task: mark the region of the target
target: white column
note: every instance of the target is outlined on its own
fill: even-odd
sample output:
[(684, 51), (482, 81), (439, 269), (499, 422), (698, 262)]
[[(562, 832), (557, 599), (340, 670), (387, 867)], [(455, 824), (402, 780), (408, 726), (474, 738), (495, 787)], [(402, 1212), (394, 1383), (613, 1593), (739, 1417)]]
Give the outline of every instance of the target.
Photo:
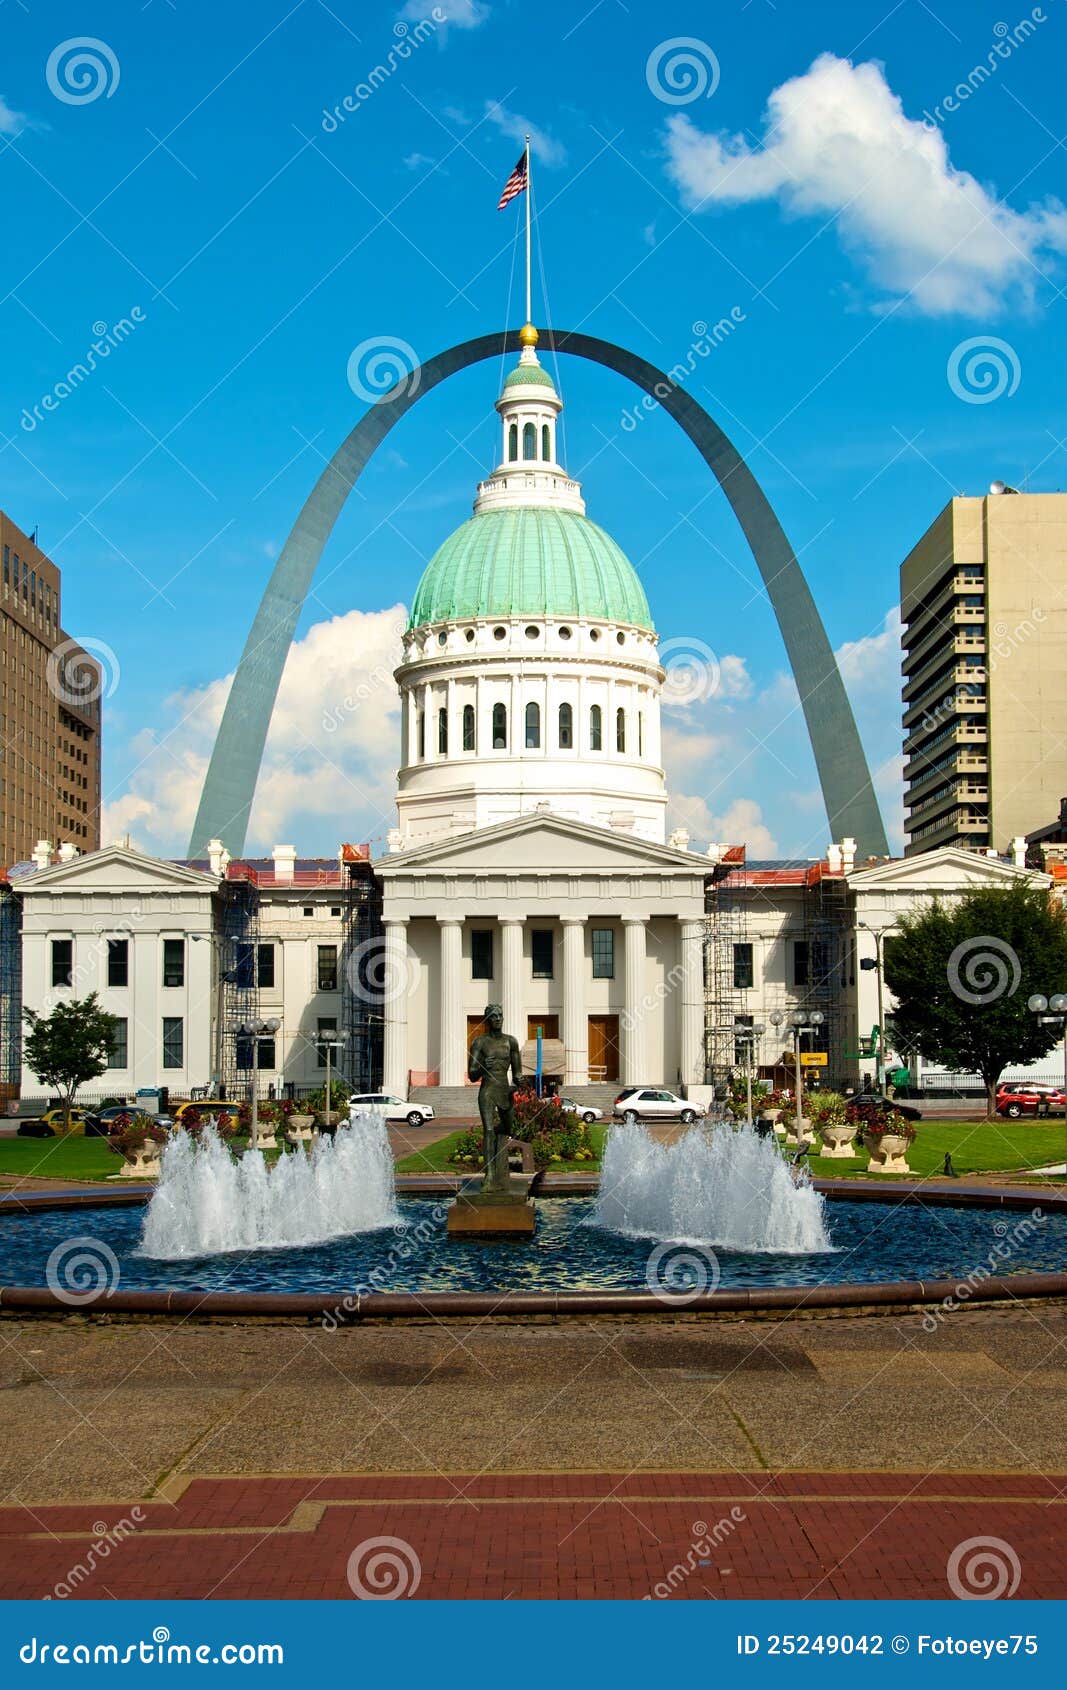
[(645, 917), (624, 915), (624, 1013), (622, 1025), (622, 1079), (624, 1084), (648, 1083), (650, 1077), (645, 1070), (646, 1060), (645, 1017), (648, 1011), (642, 1000), (645, 994), (646, 946)]
[(461, 966), (463, 918), (450, 916), (438, 916), (440, 935), (439, 1081), (442, 1086), (459, 1086), (464, 1083), (466, 1068), (465, 1033), (462, 1010)]
[(501, 999), (504, 1015), (503, 1031), (515, 1037), (521, 1047), (526, 1039), (526, 1022), (523, 983), (523, 917), (500, 917), (500, 925), (502, 938)]
[(705, 1075), (703, 1046), (704, 1024), (703, 961), (703, 925), (700, 921), (681, 918), (679, 928), (681, 977), (679, 998), (680, 1006), (679, 1029), (679, 1062), (682, 1085), (703, 1084)]
[(406, 920), (387, 918), (384, 923), (383, 987), (384, 1046), (383, 1053), (383, 1090), (406, 1098), (408, 1089), (408, 1046), (407, 1031), (409, 986)]
[(583, 919), (563, 918), (563, 1017), (562, 1028), (565, 1053), (565, 1085), (570, 1086), (588, 1084), (588, 1026), (585, 981), (585, 955), (584, 936), (585, 924)]

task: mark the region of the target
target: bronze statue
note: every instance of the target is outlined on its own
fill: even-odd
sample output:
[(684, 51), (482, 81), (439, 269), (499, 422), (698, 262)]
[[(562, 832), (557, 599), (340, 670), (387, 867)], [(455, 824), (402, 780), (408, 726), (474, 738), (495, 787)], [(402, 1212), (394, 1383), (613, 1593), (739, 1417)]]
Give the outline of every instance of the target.
[(484, 1017), (487, 1031), (474, 1039), (469, 1052), (468, 1075), (472, 1081), (479, 1080), (478, 1108), (483, 1127), (485, 1172), (482, 1187), (482, 1194), (510, 1192), (507, 1146), (512, 1130), (514, 1091), (522, 1085), (523, 1075), (520, 1048), (515, 1038), (503, 1032), (503, 1010), (501, 1005), (491, 1002), (486, 1008)]

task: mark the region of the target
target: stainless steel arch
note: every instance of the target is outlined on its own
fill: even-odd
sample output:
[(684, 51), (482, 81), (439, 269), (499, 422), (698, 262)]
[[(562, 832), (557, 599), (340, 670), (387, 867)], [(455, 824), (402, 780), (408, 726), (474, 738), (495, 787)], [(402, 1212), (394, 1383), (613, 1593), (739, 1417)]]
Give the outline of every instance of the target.
[[(797, 559), (762, 489), (727, 436), (694, 398), (649, 362), (611, 343), (578, 332), (542, 331), (541, 346), (592, 360), (628, 378), (654, 397), (685, 431), (718, 480), (747, 539), (774, 610), (800, 694), (832, 837), (856, 837), (859, 856), (888, 854), (884, 828), (855, 721), (826, 632)], [(273, 570), (242, 653), (213, 750), (189, 846), (190, 857), (203, 856), (209, 839), (220, 837), (235, 856), (242, 853), (267, 731), (285, 661), (301, 610), (329, 534), (358, 477), (385, 436), (419, 398), (461, 369), (520, 347), (517, 331), (480, 336), (434, 356), (371, 407), (338, 449), (306, 501)]]

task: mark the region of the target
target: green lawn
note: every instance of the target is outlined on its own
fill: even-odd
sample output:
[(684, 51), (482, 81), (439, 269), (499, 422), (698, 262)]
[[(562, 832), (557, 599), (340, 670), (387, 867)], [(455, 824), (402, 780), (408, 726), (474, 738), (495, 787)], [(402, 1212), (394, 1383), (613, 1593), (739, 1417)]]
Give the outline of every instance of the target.
[[(398, 1161), (397, 1173), (412, 1174), (442, 1172), (453, 1174), (471, 1173), (475, 1171), (452, 1163), (449, 1159), (454, 1148), (469, 1129), (458, 1130), (431, 1144), (422, 1151)], [(596, 1160), (552, 1164), (552, 1171), (595, 1172), (599, 1170), (599, 1161), (608, 1124), (602, 1122), (590, 1125), (587, 1129), (589, 1145), (596, 1153)]]
[(0, 1139), (0, 1172), (14, 1175), (90, 1181), (104, 1179), (121, 1171), (122, 1158), (110, 1151), (106, 1139), (76, 1135), (68, 1137), (58, 1135), (51, 1139), (13, 1138)]

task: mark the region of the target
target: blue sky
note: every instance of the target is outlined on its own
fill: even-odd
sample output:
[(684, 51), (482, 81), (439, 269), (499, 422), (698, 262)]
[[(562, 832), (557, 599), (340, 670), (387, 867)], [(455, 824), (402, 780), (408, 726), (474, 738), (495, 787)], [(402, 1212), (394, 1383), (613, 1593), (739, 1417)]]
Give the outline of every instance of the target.
[[(420, 356), (505, 324), (521, 205), (495, 210), (525, 126), (536, 133), (535, 191), (548, 302), (537, 287), (534, 315), (621, 342), (667, 368), (688, 356), (703, 324), (734, 314), (735, 327), (698, 366), (692, 387), (748, 456), (797, 550), (842, 661), (891, 831), (899, 842), (899, 654), (892, 622), (900, 560), (954, 491), (981, 493), (995, 477), (1049, 491), (1067, 483), (1060, 419), (1067, 249), (1060, 88), (1067, 21), (1062, 0), (1034, 8), (908, 0), (830, 4), (729, 0), (707, 5), (453, 0), (385, 4), (282, 0), (212, 7), (195, 0), (150, 0), (148, 5), (6, 5), (0, 130), (6, 218), (0, 503), (62, 566), (67, 630), (112, 651), (105, 708), (106, 839), (128, 829), (152, 849), (182, 850), (224, 690), (274, 559), (318, 470), (364, 408), (347, 375), (357, 345), (396, 338)], [(608, 372), (563, 360), (567, 465), (584, 480), (589, 509), (640, 568), (662, 638), (709, 648), (719, 660), (720, 687), (669, 711), (668, 766), (677, 812), (698, 839), (748, 837), (755, 849), (815, 855), (827, 833), (779, 634), (732, 515), (688, 443), (660, 413), (623, 424), (637, 394)], [(384, 837), (398, 730), (388, 677), (398, 622), (432, 550), (468, 513), (476, 479), (494, 464), (496, 368), (482, 365), (420, 402), (372, 465), (334, 532), (280, 696), (250, 843), (331, 852), (340, 838)], [(133, 327), (67, 398), (39, 407), (102, 331), (126, 319)], [(961, 347), (994, 336), (993, 361), (968, 376)], [(82, 72), (60, 48), (87, 35), (94, 65)], [(389, 73), (344, 111), (377, 64)]]

